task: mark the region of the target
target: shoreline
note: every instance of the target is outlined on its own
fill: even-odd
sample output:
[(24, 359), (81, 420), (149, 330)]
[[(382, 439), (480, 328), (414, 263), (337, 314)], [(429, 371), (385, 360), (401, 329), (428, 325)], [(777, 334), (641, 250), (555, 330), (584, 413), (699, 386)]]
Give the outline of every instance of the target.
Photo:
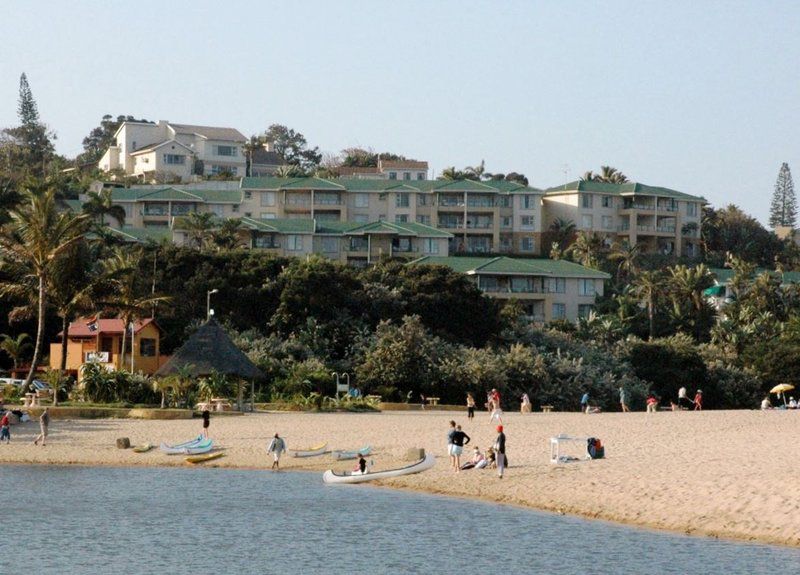
[[(449, 470), (444, 445), (448, 420), (454, 417), (483, 449), (494, 439), (494, 426), (487, 425), (485, 412), (477, 412), (475, 421), (468, 424), (464, 413), (427, 411), (372, 414), (313, 414), (274, 412), (250, 414), (235, 418), (212, 418), (211, 436), (225, 448), (226, 456), (203, 466), (217, 468), (270, 471), (265, 442), (276, 430), (286, 437), (289, 448), (304, 447), (327, 438), (330, 449), (350, 449), (371, 443), (377, 470), (395, 466), (409, 447), (423, 447), (438, 458), (436, 467), (424, 473), (375, 482), (373, 486), (500, 504), (666, 532), (780, 546), (800, 547), (796, 525), (800, 517), (800, 504), (789, 497), (796, 471), (792, 458), (793, 438), (800, 427), (800, 414), (789, 412), (776, 414), (747, 411), (684, 413), (586, 415), (575, 413), (504, 415), (511, 467), (502, 481), (490, 470), (470, 470), (457, 474)], [(12, 444), (0, 446), (0, 464), (135, 467), (189, 467), (182, 456), (167, 456), (155, 449), (141, 455), (114, 447), (115, 438), (129, 436), (132, 443), (175, 441), (196, 435), (199, 427), (197, 420), (57, 420), (53, 422), (47, 448), (30, 444), (39, 427), (34, 422), (12, 427)], [(562, 432), (600, 437), (606, 446), (607, 459), (557, 465), (549, 464), (549, 437)], [(318, 473), (330, 468), (347, 469), (354, 462), (337, 462), (325, 456), (302, 460), (287, 456), (281, 459), (282, 471)], [(775, 458), (774, 453), (789, 453), (786, 459)]]

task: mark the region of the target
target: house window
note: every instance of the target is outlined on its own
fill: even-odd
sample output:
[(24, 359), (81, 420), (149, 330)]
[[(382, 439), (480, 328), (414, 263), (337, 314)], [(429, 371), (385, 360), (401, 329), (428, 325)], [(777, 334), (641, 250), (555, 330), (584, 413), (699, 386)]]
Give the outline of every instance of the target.
[(411, 173), (409, 172), (404, 172), (403, 177), (404, 180), (410, 180), (411, 178)]
[(252, 192), (250, 191), (245, 191), (244, 194), (244, 198), (247, 199), (252, 199)]
[(424, 180), (425, 178), (425, 173), (423, 172), (418, 172), (417, 175), (417, 180)]
[(566, 305), (563, 303), (552, 303), (552, 319), (557, 320), (566, 319)]
[(503, 216), (501, 220), (501, 227), (506, 228), (511, 228), (512, 226), (513, 218), (510, 216)]
[(406, 214), (398, 214), (396, 215), (395, 216), (395, 223), (407, 223), (408, 221), (408, 215)]
[(592, 311), (594, 306), (590, 304), (578, 304), (578, 318), (588, 318)]
[(593, 219), (592, 215), (583, 214), (581, 220), (583, 229), (592, 229), (593, 227)]
[(417, 204), (420, 206), (425, 206), (429, 205), (429, 197), (418, 193), (417, 198)]
[(145, 357), (155, 357), (156, 353), (156, 340), (152, 338), (141, 338), (139, 343), (140, 349), (140, 356)]
[(287, 250), (292, 251), (299, 251), (303, 250), (303, 235), (287, 235), (286, 240)]
[(221, 156), (235, 157), (237, 154), (237, 148), (234, 146), (226, 146), (220, 145), (216, 147), (216, 155)]
[(260, 215), (260, 219), (275, 219), (276, 217), (277, 216), (273, 213), (267, 212), (261, 212)]
[(686, 204), (686, 215), (689, 216), (693, 217), (697, 216), (697, 204), (692, 202), (690, 202)]
[(138, 142), (134, 141), (132, 143), (132, 151), (135, 151), (137, 148), (137, 143)]
[(416, 218), (416, 222), (422, 224), (426, 225), (430, 225), (431, 223), (431, 217), (428, 215), (417, 215)]
[(389, 172), (389, 179), (392, 180), (396, 180), (397, 178), (397, 172)]
[(602, 216), (602, 227), (604, 230), (608, 230), (612, 229), (613, 225), (613, 218), (610, 216)]
[(595, 296), (595, 284), (593, 279), (578, 279), (579, 295), (582, 296)]
[(275, 192), (261, 192), (260, 205), (263, 207), (271, 207), (275, 206), (276, 197)]
[(612, 208), (613, 206), (613, 201), (612, 197), (607, 195), (603, 195), (602, 197), (601, 195), (601, 203), (602, 207), (607, 208)]
[(234, 213), (239, 213), (239, 205), (232, 205), (231, 207), (231, 211)]
[(548, 289), (549, 293), (565, 293), (566, 289), (566, 282), (565, 278), (548, 278), (549, 284)]
[(396, 203), (396, 207), (409, 207), (409, 194), (396, 194), (395, 197)]
[(244, 216), (249, 218), (252, 217), (252, 212), (245, 212)]
[(237, 168), (233, 166), (217, 165), (212, 165), (211, 170), (211, 175), (216, 175), (225, 173), (229, 173), (234, 176), (237, 175)]
[(339, 239), (336, 237), (322, 237), (321, 242), (322, 252), (328, 254), (338, 253), (339, 249)]
[(369, 220), (368, 215), (364, 214), (355, 214), (353, 217), (353, 221), (357, 223), (368, 223)]
[(163, 160), (165, 164), (170, 165), (184, 165), (185, 163), (186, 157), (182, 155), (176, 154), (163, 154)]
[(369, 194), (363, 193), (356, 193), (354, 199), (354, 207), (361, 208), (365, 208), (369, 207)]
[(210, 210), (215, 216), (220, 217), (224, 217), (224, 205), (212, 204), (210, 206)]
[(581, 194), (581, 204), (582, 208), (592, 208), (593, 206), (593, 198), (592, 194)]
[(254, 244), (256, 248), (269, 249), (280, 247), (280, 244), (276, 240), (276, 235), (257, 235), (254, 240)]
[(522, 216), (521, 221), (521, 227), (524, 229), (530, 229), (534, 228), (534, 216)]
[(422, 241), (423, 252), (427, 254), (439, 254), (439, 240), (430, 238), (423, 238)]
[(526, 252), (530, 252), (534, 251), (535, 244), (534, 243), (534, 238), (530, 237), (526, 237), (521, 239), (521, 251)]
[(536, 208), (535, 201), (536, 196), (528, 194), (523, 196), (523, 209), (532, 209)]

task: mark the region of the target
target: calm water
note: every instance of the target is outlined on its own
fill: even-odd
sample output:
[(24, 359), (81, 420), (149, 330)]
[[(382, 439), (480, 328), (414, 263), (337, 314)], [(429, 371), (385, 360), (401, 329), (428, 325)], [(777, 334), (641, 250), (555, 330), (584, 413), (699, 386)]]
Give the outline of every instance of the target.
[(73, 573), (153, 574), (360, 573), (631, 573), (640, 574), (685, 573), (764, 574), (797, 573), (800, 568), (800, 550), (663, 534), (515, 508), (359, 486), (324, 486), (318, 474), (202, 469), (154, 469), (0, 466), (4, 509), (0, 539), (0, 573), (62, 574)]

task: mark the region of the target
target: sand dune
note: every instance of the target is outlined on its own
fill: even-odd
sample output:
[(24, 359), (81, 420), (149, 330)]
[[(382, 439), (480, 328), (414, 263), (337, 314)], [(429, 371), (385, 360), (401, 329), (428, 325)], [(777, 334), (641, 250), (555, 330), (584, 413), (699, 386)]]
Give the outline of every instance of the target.
[[(331, 448), (351, 449), (372, 444), (376, 469), (394, 466), (409, 447), (422, 447), (438, 456), (437, 467), (426, 473), (384, 481), (384, 486), (495, 501), (669, 530), (800, 546), (800, 500), (795, 487), (800, 458), (796, 440), (800, 426), (800, 412), (718, 411), (583, 415), (578, 413), (506, 414), (505, 423), (511, 468), (501, 481), (489, 470), (454, 473), (448, 468), (445, 446), (449, 420), (455, 417), (476, 444), (485, 450), (496, 434), (484, 411), (470, 424), (462, 413), (429, 411), (370, 414), (322, 414), (268, 413), (212, 417), (211, 436), (224, 448), (227, 456), (214, 462), (219, 467), (268, 468), (270, 464), (264, 448), (275, 431), (286, 438), (290, 448), (308, 447), (327, 440)], [(177, 442), (197, 435), (201, 429), (200, 420), (53, 420), (48, 445), (43, 448), (30, 444), (39, 427), (34, 422), (12, 427), (12, 444), (0, 446), (0, 463), (116, 465), (185, 465), (183, 458), (154, 451), (144, 454), (115, 448), (115, 438), (127, 436), (133, 444)], [(553, 466), (549, 462), (549, 438), (560, 433), (600, 437), (606, 446), (606, 459)], [(354, 462), (335, 462), (328, 456), (309, 459), (283, 458), (284, 470), (348, 469)]]

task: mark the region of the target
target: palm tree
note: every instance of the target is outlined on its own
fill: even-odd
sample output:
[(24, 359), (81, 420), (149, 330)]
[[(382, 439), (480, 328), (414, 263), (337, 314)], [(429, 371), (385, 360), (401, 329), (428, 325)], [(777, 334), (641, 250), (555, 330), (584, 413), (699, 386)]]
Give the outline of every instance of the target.
[[(713, 285), (713, 278), (708, 268), (703, 263), (691, 268), (683, 265), (679, 265), (669, 268), (669, 287), (675, 316), (682, 321), (688, 320), (694, 327), (694, 335), (699, 340), (701, 333), (702, 319), (708, 307), (703, 294), (704, 290)], [(687, 303), (689, 303), (689, 314), (683, 314)]]
[(649, 327), (649, 339), (653, 340), (655, 332), (655, 326), (654, 321), (657, 296), (661, 293), (662, 281), (661, 274), (653, 271), (643, 271), (635, 279), (633, 283), (633, 293), (638, 296), (640, 302), (646, 304), (648, 313)]
[(13, 365), (13, 370), (16, 371), (20, 361), (25, 352), (32, 346), (28, 341), (30, 338), (27, 333), (21, 333), (15, 338), (6, 334), (2, 334), (2, 340), (0, 343), (0, 350), (7, 354), (12, 359)]
[(214, 227), (213, 219), (215, 215), (211, 212), (190, 212), (187, 217), (181, 219), (180, 227), (187, 233), (188, 245), (200, 249), (206, 244)]
[(485, 173), (485, 162), (483, 159), (479, 165), (470, 167), (466, 167), (463, 172), (463, 177), (467, 179), (479, 181), (481, 180)]
[(636, 244), (632, 245), (628, 244), (617, 244), (608, 255), (608, 259), (614, 261), (618, 261), (617, 281), (620, 281), (622, 276), (629, 278), (637, 273), (638, 269), (638, 259), (640, 255), (640, 245)]
[(305, 177), (306, 174), (304, 172), (301, 168), (295, 165), (284, 165), (279, 167), (275, 170), (274, 175), (275, 177), (290, 178)]
[(597, 269), (599, 267), (598, 256), (604, 247), (602, 238), (598, 234), (581, 230), (577, 235), (573, 242), (567, 250), (572, 256), (575, 259), (584, 266)]
[(234, 249), (240, 244), (239, 235), (239, 227), (241, 223), (241, 218), (233, 218), (224, 220), (220, 225), (219, 228), (211, 232), (211, 242), (221, 250), (228, 249)]
[(622, 172), (610, 166), (601, 166), (601, 172), (598, 174), (591, 171), (585, 172), (581, 179), (583, 181), (588, 181), (610, 183), (620, 184), (627, 183), (629, 180)]
[(457, 170), (454, 166), (450, 166), (442, 171), (442, 172), (438, 179), (445, 180), (461, 180), (465, 179), (465, 175), (463, 171)]
[(99, 219), (100, 228), (105, 225), (105, 216), (108, 215), (117, 221), (121, 228), (124, 224), (126, 215), (123, 207), (113, 202), (111, 189), (103, 189), (98, 192), (89, 192), (87, 201), (83, 205), (83, 212), (96, 220)]
[(576, 225), (572, 220), (565, 218), (558, 217), (553, 220), (549, 228), (549, 231), (552, 236), (553, 241), (558, 243), (560, 249), (564, 250), (566, 246), (571, 242), (576, 230)]
[[(60, 258), (75, 244), (82, 240), (88, 230), (90, 221), (87, 215), (58, 210), (56, 206), (56, 192), (54, 188), (29, 188), (25, 190), (21, 206), (10, 213), (11, 221), (0, 230), (0, 261), (11, 280), (0, 284), (0, 296), (24, 296), (29, 302), (36, 298), (37, 308), (37, 333), (31, 366), (25, 382), (26, 387), (30, 385), (41, 358), (45, 328), (45, 321), (48, 298), (49, 277)], [(35, 280), (35, 287), (25, 279)], [(20, 294), (20, 288), (26, 292)]]

